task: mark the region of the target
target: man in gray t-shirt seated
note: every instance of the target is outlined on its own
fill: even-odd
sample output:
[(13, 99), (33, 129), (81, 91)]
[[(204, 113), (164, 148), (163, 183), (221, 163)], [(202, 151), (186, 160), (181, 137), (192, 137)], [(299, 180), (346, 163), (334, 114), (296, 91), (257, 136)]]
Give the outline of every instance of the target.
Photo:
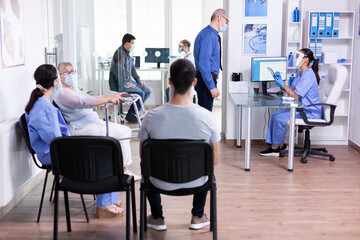
[[(143, 120), (139, 135), (141, 149), (143, 142), (148, 139), (183, 139), (208, 140), (213, 144), (214, 150), (214, 162), (216, 165), (219, 157), (219, 142), (221, 139), (216, 123), (210, 111), (192, 103), (191, 87), (196, 85), (195, 70), (193, 64), (188, 60), (184, 59), (180, 59), (171, 64), (169, 83), (173, 89), (173, 94), (171, 100), (163, 105), (148, 112)], [(160, 193), (148, 192), (147, 195), (151, 208), (151, 214), (147, 220), (147, 226), (156, 230), (164, 230), (167, 228), (163, 216)], [(204, 213), (207, 191), (202, 192), (194, 195), (191, 222), (188, 228), (195, 229), (200, 229), (210, 224), (209, 220)], [(201, 186), (208, 181), (207, 176), (182, 184), (176, 184), (164, 182), (155, 178), (150, 179), (151, 183), (158, 188), (165, 190), (174, 190), (182, 188), (191, 188)]]

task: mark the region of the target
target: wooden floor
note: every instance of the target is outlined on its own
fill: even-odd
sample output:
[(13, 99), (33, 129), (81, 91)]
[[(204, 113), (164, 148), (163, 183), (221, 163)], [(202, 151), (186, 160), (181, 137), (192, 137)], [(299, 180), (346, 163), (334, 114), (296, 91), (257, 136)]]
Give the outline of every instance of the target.
[[(256, 146), (252, 148), (251, 172), (244, 172), (244, 151), (235, 147), (221, 144), (221, 151), (222, 159), (216, 168), (218, 205), (218, 231), (219, 239), (282, 239), (286, 240), (295, 239), (324, 239), (328, 240), (351, 239), (360, 239), (360, 155), (351, 148), (346, 146), (331, 146), (327, 149), (336, 156), (336, 162), (325, 160), (310, 158), (307, 164), (301, 164), (299, 158), (295, 158), (293, 173), (287, 171), (287, 158), (265, 158), (258, 156), (257, 152), (265, 147)], [(51, 239), (53, 226), (53, 205), (48, 201), (50, 189), (49, 183), (40, 224), (35, 222), (37, 214), (42, 185), (40, 184), (29, 194), (0, 221), (0, 239)], [(86, 223), (78, 195), (71, 194), (70, 199), (72, 226), (72, 232), (67, 234), (62, 194), (60, 201), (59, 239), (125, 239), (125, 218), (100, 220), (96, 218), (95, 202), (91, 196), (86, 196), (87, 207), (91, 218), (90, 223)], [(158, 239), (212, 239), (208, 228), (196, 231), (189, 230), (188, 225), (190, 221), (192, 197), (180, 197), (176, 198), (163, 196), (164, 215), (168, 228), (165, 232), (159, 232), (149, 229), (145, 235), (145, 239)], [(132, 147), (134, 158), (134, 163), (131, 168), (135, 172), (139, 173), (138, 142), (133, 140)], [(139, 192), (136, 190), (137, 204), (137, 217), (139, 217)], [(139, 234), (133, 234), (132, 239), (138, 239)], [(121, 200), (125, 199), (124, 193), (120, 193)], [(209, 214), (209, 203), (205, 210)], [(135, 189), (139, 188), (138, 182)]]

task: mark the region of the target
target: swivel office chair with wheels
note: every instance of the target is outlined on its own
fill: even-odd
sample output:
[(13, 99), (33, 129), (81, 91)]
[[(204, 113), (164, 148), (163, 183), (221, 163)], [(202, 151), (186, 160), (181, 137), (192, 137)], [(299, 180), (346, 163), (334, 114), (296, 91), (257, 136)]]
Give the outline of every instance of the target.
[[(307, 163), (307, 157), (310, 155), (315, 155), (329, 157), (329, 161), (335, 161), (335, 157), (331, 154), (329, 154), (325, 148), (311, 148), (310, 143), (310, 129), (317, 127), (324, 127), (332, 125), (334, 121), (335, 110), (337, 106), (337, 103), (343, 89), (348, 74), (347, 69), (343, 66), (335, 64), (330, 65), (326, 81), (322, 81), (319, 88), (320, 98), (320, 103), (315, 105), (321, 105), (322, 107), (323, 116), (322, 119), (307, 119), (306, 115), (302, 109), (298, 109), (303, 119), (296, 119), (295, 126), (298, 126), (298, 130), (301, 134), (305, 130), (304, 148), (297, 148), (294, 150), (294, 154), (302, 154), (301, 161), (303, 163)], [(280, 153), (280, 157), (285, 157), (283, 156), (289, 152), (286, 150), (281, 150)]]

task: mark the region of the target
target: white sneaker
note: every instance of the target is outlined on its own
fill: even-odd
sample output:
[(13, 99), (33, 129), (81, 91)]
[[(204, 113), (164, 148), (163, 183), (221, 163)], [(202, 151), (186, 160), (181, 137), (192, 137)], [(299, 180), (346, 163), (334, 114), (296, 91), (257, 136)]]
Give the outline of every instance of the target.
[(123, 173), (134, 177), (134, 180), (137, 181), (141, 179), (141, 176), (134, 174), (132, 171), (128, 170)]
[(206, 215), (205, 214), (201, 217), (196, 216), (192, 216), (191, 222), (189, 226), (190, 229), (197, 230), (209, 225), (210, 225), (210, 221)]

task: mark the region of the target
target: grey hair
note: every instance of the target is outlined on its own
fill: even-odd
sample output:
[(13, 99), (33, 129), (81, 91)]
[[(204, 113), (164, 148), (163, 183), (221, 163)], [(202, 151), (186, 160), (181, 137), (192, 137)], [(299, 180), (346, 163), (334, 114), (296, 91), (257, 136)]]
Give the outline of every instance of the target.
[(221, 16), (226, 15), (226, 11), (223, 9), (218, 9), (214, 11), (211, 17), (211, 22), (215, 20), (218, 16)]

